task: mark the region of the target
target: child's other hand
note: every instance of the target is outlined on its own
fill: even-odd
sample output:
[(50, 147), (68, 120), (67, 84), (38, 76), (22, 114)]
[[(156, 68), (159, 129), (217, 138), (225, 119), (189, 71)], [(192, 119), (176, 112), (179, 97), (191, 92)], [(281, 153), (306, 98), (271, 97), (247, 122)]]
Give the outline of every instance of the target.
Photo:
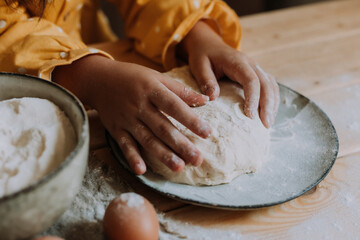
[(279, 103), (279, 89), (274, 77), (266, 73), (251, 59), (241, 52), (236, 50), (225, 44), (222, 40), (206, 23), (199, 21), (184, 39), (179, 47), (187, 54), (191, 71), (197, 80), (203, 93), (209, 96), (211, 100), (219, 96), (220, 91), (217, 79), (226, 76), (242, 85), (244, 90), (245, 99), (244, 113), (252, 119), (255, 115), (259, 106), (260, 110), (260, 117), (265, 127), (269, 128), (274, 123)]
[[(200, 119), (187, 104), (192, 105), (204, 105), (209, 97), (197, 93), (185, 87), (181, 84), (161, 73), (139, 65), (114, 61), (103, 57), (94, 55), (79, 60), (68, 66), (62, 67), (60, 73), (56, 68), (55, 76), (59, 83), (72, 90), (87, 104), (97, 109), (104, 125), (117, 142), (133, 171), (137, 174), (143, 174), (146, 170), (146, 166), (140, 154), (136, 142), (174, 171), (181, 171), (187, 162), (198, 167), (202, 162), (201, 154), (191, 142), (175, 128), (162, 112), (171, 116), (200, 136), (205, 138), (209, 136), (211, 130), (207, 123)], [(77, 77), (76, 81), (61, 82), (65, 75), (73, 79)], [(72, 86), (68, 82), (76, 83)]]

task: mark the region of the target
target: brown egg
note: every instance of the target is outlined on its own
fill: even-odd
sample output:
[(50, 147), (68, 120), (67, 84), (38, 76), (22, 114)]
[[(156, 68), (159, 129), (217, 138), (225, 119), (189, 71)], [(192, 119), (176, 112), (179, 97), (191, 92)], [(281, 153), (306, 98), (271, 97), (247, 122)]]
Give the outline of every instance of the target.
[(157, 215), (155, 209), (149, 201), (136, 193), (124, 193), (111, 201), (106, 210), (103, 221), (104, 229), (106, 236), (111, 240), (158, 240), (159, 234), (159, 225)]
[(39, 237), (32, 240), (63, 240), (65, 239), (53, 236), (42, 236), (44, 237)]

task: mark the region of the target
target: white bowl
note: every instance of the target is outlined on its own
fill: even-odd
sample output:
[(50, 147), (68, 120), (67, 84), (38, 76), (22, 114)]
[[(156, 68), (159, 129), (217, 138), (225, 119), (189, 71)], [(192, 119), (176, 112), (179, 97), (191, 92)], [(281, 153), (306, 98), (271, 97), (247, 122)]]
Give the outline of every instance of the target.
[(67, 158), (54, 170), (49, 174), (27, 187), (15, 193), (0, 198), (0, 240), (22, 239), (30, 237), (45, 230), (55, 222), (69, 206), (80, 188), (85, 171), (89, 152), (89, 129), (87, 115), (80, 101), (72, 94), (57, 84), (37, 78), (29, 76), (7, 73), (0, 73), (0, 100), (24, 97), (36, 97), (50, 100), (63, 110), (70, 120), (74, 128), (77, 139), (77, 144), (75, 148)]

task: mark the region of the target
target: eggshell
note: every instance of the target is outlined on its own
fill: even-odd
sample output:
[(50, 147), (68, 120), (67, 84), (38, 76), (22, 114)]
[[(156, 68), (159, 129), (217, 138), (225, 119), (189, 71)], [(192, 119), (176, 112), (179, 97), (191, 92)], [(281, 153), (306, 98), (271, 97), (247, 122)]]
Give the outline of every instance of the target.
[(32, 240), (63, 240), (65, 239), (53, 236), (42, 236), (44, 237), (39, 237)]
[(159, 236), (159, 223), (155, 209), (149, 201), (136, 193), (124, 193), (112, 200), (106, 209), (103, 221), (104, 229), (106, 236), (111, 240), (158, 240)]

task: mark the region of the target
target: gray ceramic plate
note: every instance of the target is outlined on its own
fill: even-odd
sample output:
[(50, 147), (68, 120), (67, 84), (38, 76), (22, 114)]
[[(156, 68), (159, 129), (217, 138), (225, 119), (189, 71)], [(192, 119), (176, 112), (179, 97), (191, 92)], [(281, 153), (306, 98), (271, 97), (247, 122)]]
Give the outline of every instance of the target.
[[(137, 176), (141, 182), (166, 196), (192, 204), (216, 208), (237, 210), (238, 209), (252, 209), (270, 206), (286, 202), (302, 195), (315, 186), (328, 174), (336, 159), (338, 151), (338, 140), (336, 132), (331, 122), (325, 113), (313, 102), (300, 94), (280, 84), (281, 101), (276, 121), (271, 131), (270, 158), (257, 173), (238, 176), (231, 183), (214, 186), (192, 186), (170, 182), (160, 176), (149, 171), (141, 176)], [(107, 134), (108, 141), (116, 158), (129, 171), (128, 165), (115, 141)]]

